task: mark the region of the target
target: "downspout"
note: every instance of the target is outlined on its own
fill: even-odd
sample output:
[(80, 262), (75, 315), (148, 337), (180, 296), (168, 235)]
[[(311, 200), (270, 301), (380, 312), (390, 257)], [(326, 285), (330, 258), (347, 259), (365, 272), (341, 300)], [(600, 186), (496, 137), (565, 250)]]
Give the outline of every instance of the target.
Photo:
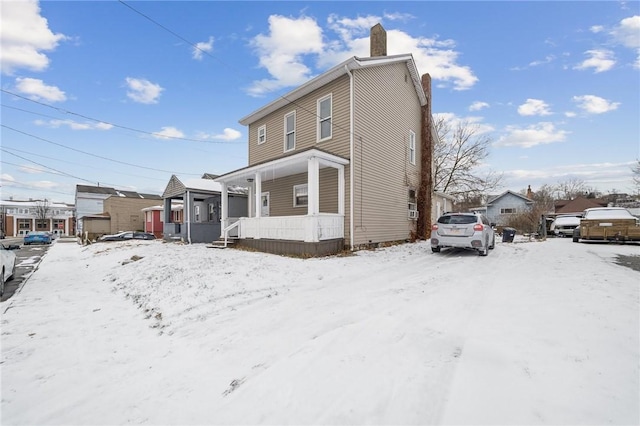
[(187, 240), (190, 245), (191, 243), (191, 220), (190, 199), (190, 192), (187, 190), (186, 194), (187, 196), (185, 208), (186, 208), (187, 224)]
[(354, 251), (354, 214), (353, 210), (354, 204), (354, 100), (353, 102), (354, 94), (354, 83), (353, 76), (346, 64), (345, 66), (345, 70), (350, 79), (350, 129), (349, 133), (350, 147), (350, 177), (349, 200), (349, 204), (350, 242), (350, 249)]

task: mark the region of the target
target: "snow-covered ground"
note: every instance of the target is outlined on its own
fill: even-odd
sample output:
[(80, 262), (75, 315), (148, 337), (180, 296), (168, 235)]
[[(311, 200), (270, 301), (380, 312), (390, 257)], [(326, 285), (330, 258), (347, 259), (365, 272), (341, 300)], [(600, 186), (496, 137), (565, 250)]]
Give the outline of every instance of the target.
[(487, 258), (468, 251), (433, 254), (425, 242), (359, 252), (353, 256), (303, 260), (259, 253), (151, 241), (82, 245), (56, 242), (21, 291), (2, 305), (1, 424), (8, 425), (181, 424), (640, 424), (639, 360), (640, 342), (640, 272), (615, 264), (616, 255), (640, 255), (638, 245), (576, 244), (569, 239), (553, 239), (543, 242), (499, 243)]

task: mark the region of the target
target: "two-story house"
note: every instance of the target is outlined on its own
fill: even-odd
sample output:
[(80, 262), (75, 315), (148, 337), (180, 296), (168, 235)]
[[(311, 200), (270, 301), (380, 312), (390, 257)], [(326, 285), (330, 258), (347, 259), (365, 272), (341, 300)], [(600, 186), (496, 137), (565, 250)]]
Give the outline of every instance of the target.
[(32, 231), (44, 231), (51, 232), (56, 235), (65, 236), (73, 235), (75, 227), (75, 206), (70, 204), (51, 202), (47, 200), (12, 200), (0, 200), (0, 234), (4, 236), (15, 237), (21, 237)]
[[(379, 24), (372, 28), (371, 58), (352, 57), (240, 120), (241, 124), (248, 126), (248, 166), (215, 178), (222, 184), (222, 202), (223, 236), (233, 228), (239, 237), (238, 244), (273, 253), (309, 255), (323, 255), (353, 248), (407, 240), (415, 235), (418, 220), (423, 220), (428, 230), (431, 216), (431, 142), (435, 136), (430, 113), (430, 76), (421, 78), (411, 54), (386, 56), (386, 34)], [(249, 216), (232, 221), (228, 215), (227, 188), (235, 185), (249, 187)]]

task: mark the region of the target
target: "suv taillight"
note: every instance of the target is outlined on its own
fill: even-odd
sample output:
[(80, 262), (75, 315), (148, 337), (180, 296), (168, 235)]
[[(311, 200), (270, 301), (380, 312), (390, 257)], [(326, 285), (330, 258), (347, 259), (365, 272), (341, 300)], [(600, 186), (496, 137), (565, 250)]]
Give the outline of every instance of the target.
[(438, 226), (437, 224), (433, 224), (431, 228), (433, 230), (431, 231), (435, 231), (438, 230)]
[(474, 231), (483, 231), (484, 227), (482, 224), (478, 224), (474, 225)]

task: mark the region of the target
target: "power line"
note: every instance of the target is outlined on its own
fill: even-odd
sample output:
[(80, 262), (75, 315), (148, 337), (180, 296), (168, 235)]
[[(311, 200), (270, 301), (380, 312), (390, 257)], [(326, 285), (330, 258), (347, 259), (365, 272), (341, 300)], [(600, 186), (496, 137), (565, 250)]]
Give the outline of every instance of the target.
[(42, 138), (26, 132), (21, 131), (5, 125), (4, 124), (0, 124), (1, 127), (5, 128), (24, 135), (31, 137), (35, 139), (71, 150), (77, 152), (104, 160), (133, 167), (160, 172), (172, 174), (188, 175), (193, 176), (200, 176), (200, 174), (193, 173), (179, 172), (165, 170), (142, 166), (117, 160), (102, 156), (94, 154), (74, 148)]
[[(166, 135), (155, 132), (150, 132), (129, 127), (94, 118), (51, 105), (25, 97), (13, 92), (4, 89), (0, 89), (1, 92), (5, 93), (30, 102), (53, 109), (61, 113), (75, 116), (98, 123), (105, 124), (114, 127), (126, 130), (148, 135), (158, 138), (170, 139), (204, 143), (217, 144), (234, 145), (243, 143), (245, 142), (232, 142), (214, 141), (173, 136)], [(55, 117), (3, 104), (2, 107), (7, 108), (42, 116), (53, 119), (58, 118)]]
[[(240, 70), (230, 65), (207, 51), (200, 48), (195, 44), (169, 28), (158, 22), (149, 16), (143, 13), (122, 0), (117, 0), (123, 5), (174, 36), (197, 50), (222, 64), (226, 67), (234, 71), (240, 71)], [(283, 95), (278, 95), (278, 97), (295, 106), (301, 110), (315, 117), (320, 118), (318, 114), (306, 108), (295, 101), (289, 99)], [(345, 128), (340, 125), (336, 124), (331, 120), (332, 126), (356, 137), (363, 138), (350, 130)], [(257, 84), (268, 90), (269, 88), (264, 85), (260, 82), (257, 82)]]
[[(22, 150), (17, 149), (12, 147), (3, 146), (2, 148), (15, 152), (19, 152), (30, 155), (51, 160), (57, 161), (78, 166), (90, 167), (95, 170), (108, 170), (101, 168), (97, 168), (92, 165), (83, 164), (69, 161), (47, 156), (42, 155)], [(160, 181), (166, 181), (166, 179), (162, 179), (139, 175), (123, 173), (119, 172), (118, 174), (122, 175), (135, 177), (153, 180)], [(5, 164), (11, 164), (10, 162)]]
[(80, 177), (78, 177), (70, 174), (50, 167), (46, 166), (42, 164), (21, 156), (11, 152), (3, 148), (0, 148), (0, 151), (4, 152), (8, 154), (32, 163), (45, 168), (46, 169), (56, 172), (55, 174), (57, 174), (77, 179), (90, 183), (97, 183)]

